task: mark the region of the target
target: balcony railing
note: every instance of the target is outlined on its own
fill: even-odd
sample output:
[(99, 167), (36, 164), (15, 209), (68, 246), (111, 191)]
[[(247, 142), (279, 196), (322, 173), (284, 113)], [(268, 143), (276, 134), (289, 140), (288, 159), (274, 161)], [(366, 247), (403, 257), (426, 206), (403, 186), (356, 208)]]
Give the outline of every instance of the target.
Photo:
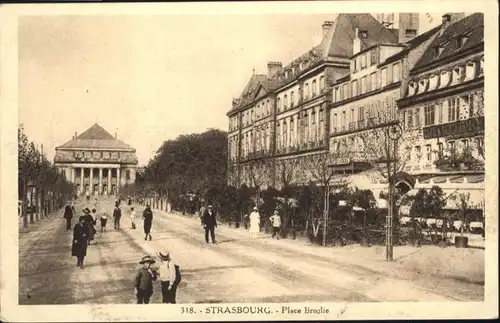
[(357, 123), (355, 122), (350, 122), (349, 125), (349, 131), (353, 131), (356, 130)]

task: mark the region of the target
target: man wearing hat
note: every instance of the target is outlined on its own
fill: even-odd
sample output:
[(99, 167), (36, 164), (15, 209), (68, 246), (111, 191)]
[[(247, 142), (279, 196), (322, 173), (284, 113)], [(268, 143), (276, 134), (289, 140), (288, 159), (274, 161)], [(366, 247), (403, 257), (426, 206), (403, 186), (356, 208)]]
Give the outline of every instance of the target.
[(143, 213), (143, 221), (144, 219), (143, 226), (145, 235), (145, 239), (143, 240), (147, 240), (149, 236), (149, 241), (153, 240), (152, 239), (152, 237), (150, 233), (151, 231), (152, 224), (153, 214), (149, 205), (146, 205), (146, 207)]
[(120, 205), (119, 201), (116, 201), (115, 204), (115, 208), (113, 212), (114, 226), (114, 228), (115, 230), (120, 229), (121, 210), (119, 206)]
[(274, 214), (269, 218), (271, 222), (273, 229), (272, 238), (276, 238), (279, 239), (279, 236), (281, 224), (281, 220), (278, 209), (277, 208), (274, 212)]
[(216, 214), (214, 210), (212, 205), (209, 205), (203, 216), (202, 221), (203, 226), (205, 230), (205, 237), (206, 243), (209, 243), (209, 232), (212, 240), (212, 243), (216, 243), (214, 229), (217, 227)]
[(73, 215), (73, 210), (71, 206), (71, 202), (69, 201), (68, 201), (65, 207), (64, 215), (63, 216), (66, 220), (66, 228), (67, 230), (71, 230), (71, 222)]
[(173, 263), (172, 264), (170, 254), (167, 250), (163, 252), (158, 252), (157, 256), (161, 261), (159, 268), (159, 276), (161, 281), (162, 297), (162, 302), (167, 303), (176, 304), (176, 293), (177, 287), (180, 281), (180, 276), (179, 267)]
[(156, 262), (149, 256), (144, 256), (139, 263), (143, 266), (138, 270), (138, 271), (135, 277), (135, 293), (137, 297), (137, 304), (149, 304), (150, 299), (153, 293), (153, 283), (156, 279), (156, 273), (151, 269), (151, 265)]
[(79, 223), (75, 224), (73, 231), (72, 255), (77, 257), (77, 267), (83, 269), (84, 258), (86, 255), (87, 247), (88, 243), (89, 229), (85, 222), (87, 218), (84, 216), (80, 216)]

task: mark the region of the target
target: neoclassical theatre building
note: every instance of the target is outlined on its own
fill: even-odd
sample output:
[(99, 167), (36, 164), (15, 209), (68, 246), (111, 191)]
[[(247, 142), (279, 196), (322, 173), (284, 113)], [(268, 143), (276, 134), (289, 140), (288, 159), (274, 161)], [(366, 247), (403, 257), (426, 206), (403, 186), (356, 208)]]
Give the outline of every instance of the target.
[(83, 133), (79, 135), (76, 132), (72, 139), (60, 146), (56, 147), (55, 159), (54, 163), (76, 187), (78, 195), (82, 195), (88, 192), (93, 195), (104, 194), (103, 195), (119, 193), (119, 188), (127, 184), (131, 184), (135, 182), (136, 169), (138, 161), (135, 149), (117, 138), (116, 134), (113, 136), (96, 123)]

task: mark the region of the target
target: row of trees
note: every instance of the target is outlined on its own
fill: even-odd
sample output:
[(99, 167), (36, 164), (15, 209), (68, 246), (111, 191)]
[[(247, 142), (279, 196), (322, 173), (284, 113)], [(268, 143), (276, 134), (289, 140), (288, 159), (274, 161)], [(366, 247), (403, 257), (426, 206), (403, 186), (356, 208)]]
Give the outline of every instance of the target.
[(74, 194), (74, 186), (66, 180), (65, 176), (59, 172), (55, 166), (53, 165), (26, 135), (22, 123), (18, 128), (18, 198), (21, 203), (18, 211), (23, 218), (23, 226), (26, 228), (29, 224), (39, 220), (42, 216), (46, 216), (51, 212), (63, 206), (65, 200), (70, 199)]

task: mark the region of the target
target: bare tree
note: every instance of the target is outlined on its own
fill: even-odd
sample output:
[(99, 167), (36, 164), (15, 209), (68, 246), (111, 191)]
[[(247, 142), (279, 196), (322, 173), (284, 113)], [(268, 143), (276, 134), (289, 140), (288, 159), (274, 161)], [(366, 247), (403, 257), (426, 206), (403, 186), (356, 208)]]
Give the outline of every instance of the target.
[(303, 158), (303, 169), (309, 172), (313, 180), (317, 182), (320, 185), (323, 198), (323, 220), (321, 221), (321, 217), (312, 218), (313, 233), (316, 238), (321, 224), (323, 224), (323, 239), (322, 244), (326, 247), (326, 239), (329, 209), (329, 201), (330, 189), (332, 185), (337, 188), (344, 187), (347, 185), (347, 174), (337, 172), (334, 165), (341, 163), (349, 159), (349, 156), (345, 154), (344, 150), (338, 150), (336, 149), (331, 152), (322, 152), (318, 154), (310, 155)]
[(248, 171), (248, 175), (251, 183), (250, 184), (256, 188), (256, 202), (260, 201), (260, 192), (262, 187), (266, 181), (270, 178), (271, 174), (272, 160), (266, 157), (257, 158), (250, 161), (247, 166)]

